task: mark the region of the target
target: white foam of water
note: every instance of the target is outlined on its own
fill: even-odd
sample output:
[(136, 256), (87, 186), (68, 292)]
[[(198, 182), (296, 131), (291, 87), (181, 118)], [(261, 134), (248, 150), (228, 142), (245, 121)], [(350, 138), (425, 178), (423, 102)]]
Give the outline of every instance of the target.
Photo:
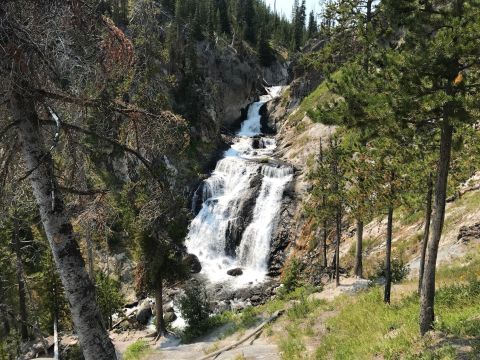
[[(225, 157), (218, 162), (215, 170), (205, 182), (202, 196), (204, 201), (202, 208), (190, 226), (186, 242), (188, 251), (198, 256), (202, 266), (202, 273), (213, 283), (229, 283), (233, 288), (263, 281), (267, 271), (267, 263), (272, 233), (275, 228), (284, 189), (294, 176), (290, 166), (273, 166), (264, 163), (263, 159), (272, 157), (276, 144), (274, 139), (266, 137), (258, 137), (261, 131), (260, 116), (259, 111), (266, 102), (280, 94), (282, 87), (267, 88), (268, 95), (262, 96), (259, 102), (253, 103), (249, 108), (247, 119), (243, 123), (231, 148), (224, 153)], [(244, 232), (235, 258), (225, 255), (226, 233), (229, 223), (236, 220), (239, 215), (239, 205), (250, 189), (251, 179), (258, 174), (262, 174), (262, 183), (253, 212), (253, 219)], [(227, 270), (242, 266), (243, 275), (236, 277), (227, 276)], [(253, 148), (254, 136), (260, 145), (258, 149)]]

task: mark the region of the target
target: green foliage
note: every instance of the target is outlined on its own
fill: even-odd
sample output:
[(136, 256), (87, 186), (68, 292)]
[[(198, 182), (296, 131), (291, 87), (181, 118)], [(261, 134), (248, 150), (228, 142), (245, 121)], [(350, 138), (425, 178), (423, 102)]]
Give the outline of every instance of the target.
[[(340, 313), (327, 321), (327, 325), (330, 330), (322, 340), (316, 354), (316, 359), (342, 359), (346, 358), (367, 359), (380, 355), (387, 359), (451, 359), (456, 358), (457, 354), (448, 343), (455, 343), (455, 337), (478, 334), (480, 324), (474, 315), (478, 312), (479, 282), (476, 280), (466, 284), (456, 285), (442, 288), (437, 291), (436, 304), (442, 315), (435, 325), (436, 330), (441, 331), (441, 335), (443, 346), (432, 346), (430, 338), (421, 339), (417, 329), (418, 309), (418, 297), (414, 295), (406, 297), (397, 304), (386, 306), (381, 302), (381, 290), (376, 288), (351, 300), (341, 299), (337, 304), (343, 301)], [(473, 351), (470, 355), (474, 358), (480, 354), (474, 338), (466, 339), (461, 341), (469, 342), (473, 345)]]
[(144, 358), (150, 351), (151, 353), (151, 349), (148, 343), (144, 340), (138, 340), (132, 344), (128, 347), (123, 355), (123, 359), (126, 360), (140, 360)]
[(179, 301), (179, 306), (182, 317), (186, 320), (187, 326), (182, 336), (184, 342), (188, 342), (195, 338), (205, 334), (205, 332), (214, 326), (214, 321), (210, 321), (210, 315), (209, 300), (204, 285), (197, 283), (192, 283), (185, 288), (185, 294)]
[(112, 315), (121, 310), (124, 303), (124, 298), (120, 291), (120, 285), (119, 281), (115, 280), (110, 276), (102, 272), (98, 272), (96, 275), (96, 290), (97, 302), (100, 308), (104, 321), (109, 324), (110, 328), (112, 325)]
[[(410, 271), (408, 264), (404, 263), (402, 259), (398, 258), (392, 258), (391, 263), (391, 277), (392, 283), (398, 283), (406, 279)], [(384, 263), (380, 262), (377, 267), (376, 274), (371, 278), (374, 280), (385, 277), (385, 272)]]
[(301, 266), (300, 262), (297, 258), (293, 258), (288, 264), (285, 268), (282, 275), (282, 283), (283, 287), (281, 289), (281, 293), (286, 295), (286, 294), (290, 293), (296, 289), (300, 285), (299, 281), (300, 273), (300, 266)]

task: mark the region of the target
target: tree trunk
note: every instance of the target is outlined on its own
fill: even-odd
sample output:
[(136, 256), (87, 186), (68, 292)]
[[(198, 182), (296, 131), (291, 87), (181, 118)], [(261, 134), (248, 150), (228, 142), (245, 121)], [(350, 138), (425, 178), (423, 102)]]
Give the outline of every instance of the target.
[(356, 259), (354, 272), (357, 277), (359, 278), (363, 278), (363, 260), (362, 262), (363, 254), (363, 234), (364, 224), (362, 220), (358, 219), (357, 220), (357, 234), (356, 255)]
[(339, 260), (340, 254), (339, 256), (340, 249), (341, 233), (342, 211), (340, 205), (337, 209), (336, 220), (336, 239), (335, 260), (335, 272), (336, 286), (340, 286), (339, 271), (339, 264), (340, 264)]
[(439, 161), (437, 171), (437, 177), (435, 186), (434, 209), (431, 227), (431, 236), (427, 248), (420, 301), (420, 318), (419, 322), (421, 335), (423, 335), (433, 328), (434, 318), (435, 275), (438, 250), (443, 228), (445, 213), (445, 208), (447, 189), (448, 175), (450, 163), (453, 130), (453, 126), (448, 122), (448, 118), (445, 116), (441, 137)]
[(422, 242), (420, 261), (419, 277), (418, 290), (418, 294), (421, 295), (422, 283), (423, 278), (425, 263), (425, 259), (430, 230), (431, 217), (432, 213), (433, 182), (432, 174), (430, 172), (427, 185), (428, 189), (427, 191), (425, 213), (424, 232)]
[(365, 43), (366, 45), (364, 55), (364, 63), (363, 65), (365, 73), (368, 73), (369, 69), (370, 51), (370, 46), (368, 36), (368, 29), (370, 22), (371, 24), (372, 16), (372, 4), (373, 0), (367, 0), (366, 5), (365, 27), (365, 36), (366, 34)]
[(157, 288), (155, 292), (156, 315), (156, 321), (157, 337), (163, 336), (166, 332), (166, 328), (163, 313), (163, 280), (160, 276), (160, 278), (157, 283)]
[(89, 230), (87, 230), (86, 235), (87, 252), (88, 260), (88, 272), (93, 283), (95, 283), (94, 262), (93, 244), (92, 242), (91, 235)]
[(21, 337), (23, 341), (27, 341), (29, 338), (27, 323), (28, 323), (27, 315), (26, 300), (26, 295), (24, 279), (24, 275), (22, 259), (21, 254), (21, 247), (19, 235), (18, 219), (14, 213), (13, 220), (14, 231), (13, 234), (13, 246), (16, 256), (16, 272), (18, 287), (19, 308), (20, 322), (20, 331)]
[(14, 119), (19, 122), (17, 127), (21, 145), (20, 145), (30, 176), (30, 180), (39, 209), (41, 218), (66, 295), (69, 302), (74, 325), (84, 356), (86, 360), (107, 360), (116, 359), (115, 350), (102, 322), (100, 312), (95, 299), (95, 288), (85, 269), (85, 264), (73, 232), (73, 228), (67, 216), (61, 195), (57, 190), (57, 185), (55, 177), (52, 156), (45, 148), (39, 127), (39, 123), (34, 104), (19, 93), (13, 93), (10, 100), (10, 106)]
[(327, 251), (327, 221), (324, 221), (323, 225), (323, 229), (322, 234), (323, 232), (323, 244), (322, 242), (323, 248), (323, 265), (325, 268), (328, 266)]
[(385, 271), (385, 280), (384, 303), (390, 303), (391, 291), (391, 247), (392, 243), (393, 225), (393, 206), (390, 206), (388, 210), (387, 228), (386, 247)]

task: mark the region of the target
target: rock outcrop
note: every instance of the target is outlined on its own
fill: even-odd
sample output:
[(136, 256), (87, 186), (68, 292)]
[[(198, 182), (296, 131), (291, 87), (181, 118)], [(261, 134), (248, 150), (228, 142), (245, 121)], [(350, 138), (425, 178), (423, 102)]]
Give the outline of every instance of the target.
[(236, 253), (236, 250), (240, 243), (244, 232), (248, 225), (252, 221), (253, 213), (260, 188), (262, 184), (262, 175), (257, 174), (251, 179), (249, 189), (241, 199), (237, 206), (238, 212), (236, 218), (229, 222), (226, 232), (226, 236), (225, 253), (230, 256), (235, 257)]
[(480, 240), (480, 223), (479, 223), (469, 226), (462, 226), (459, 231), (458, 238), (457, 237), (458, 240), (464, 242), (462, 243), (467, 243), (476, 240)]

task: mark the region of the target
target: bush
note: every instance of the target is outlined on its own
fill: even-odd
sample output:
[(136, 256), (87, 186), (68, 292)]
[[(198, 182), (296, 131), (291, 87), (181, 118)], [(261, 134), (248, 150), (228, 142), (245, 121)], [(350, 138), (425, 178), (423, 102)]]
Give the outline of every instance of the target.
[(283, 287), (281, 291), (281, 295), (287, 294), (295, 290), (299, 285), (300, 263), (297, 258), (293, 258), (293, 259), (286, 267), (282, 275), (282, 283)]
[(187, 325), (182, 337), (184, 342), (188, 342), (197, 337), (202, 335), (213, 326), (210, 320), (209, 300), (204, 286), (196, 283), (188, 286), (185, 290), (185, 295), (179, 299), (179, 307), (181, 314)]
[[(392, 283), (398, 283), (405, 279), (409, 275), (410, 269), (408, 265), (404, 263), (402, 259), (393, 258), (391, 261), (391, 275)], [(385, 278), (385, 266), (383, 262), (380, 262), (377, 267), (376, 273), (373, 277), (373, 280), (381, 278)]]
[(102, 316), (105, 321), (111, 329), (112, 323), (112, 315), (120, 311), (124, 303), (124, 298), (120, 290), (120, 282), (107, 275), (102, 272), (98, 272), (96, 276), (96, 287), (97, 301), (101, 310)]

